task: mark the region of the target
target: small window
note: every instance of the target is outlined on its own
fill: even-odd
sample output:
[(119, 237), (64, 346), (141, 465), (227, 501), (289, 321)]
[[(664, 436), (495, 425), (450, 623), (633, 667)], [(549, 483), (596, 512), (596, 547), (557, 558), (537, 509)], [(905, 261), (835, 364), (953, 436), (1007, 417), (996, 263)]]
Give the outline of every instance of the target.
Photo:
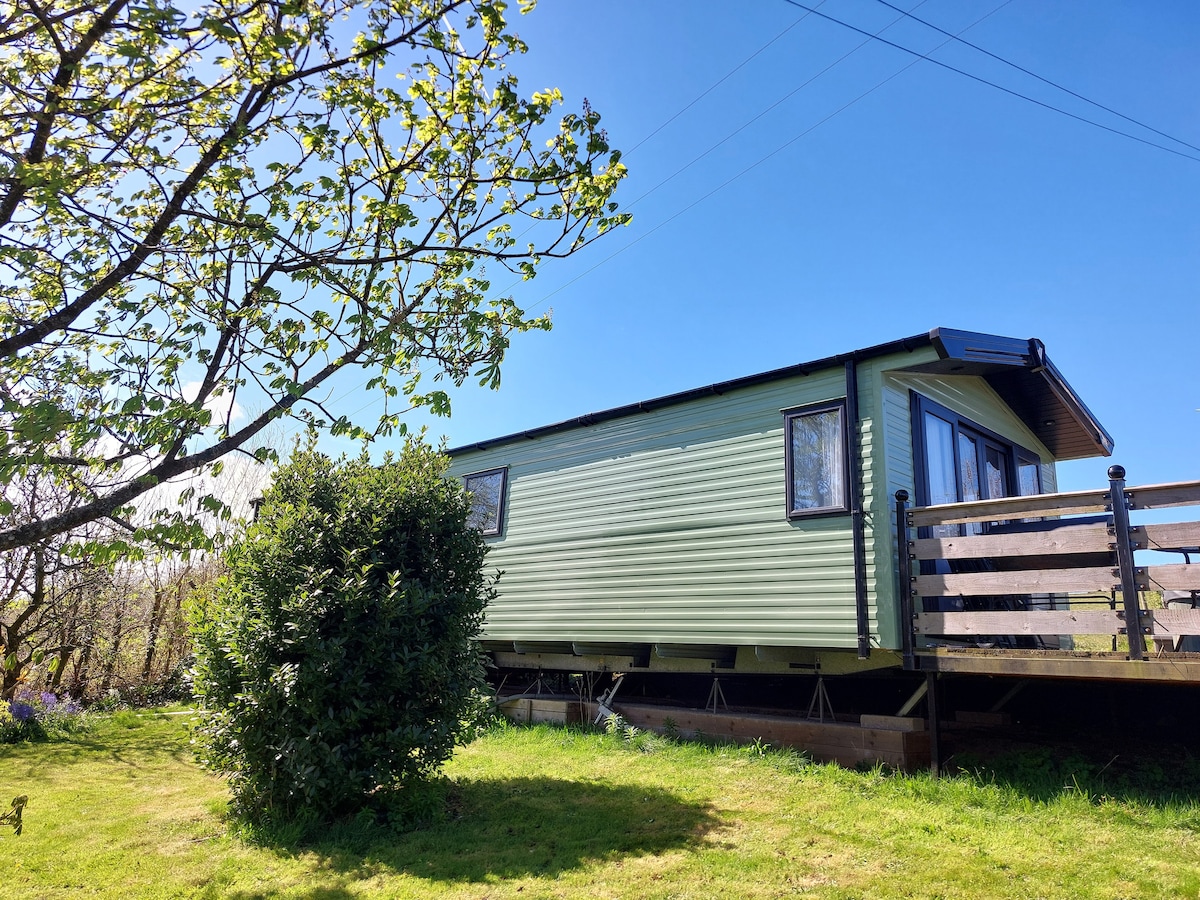
[(794, 517), (849, 512), (848, 473), (845, 401), (785, 411), (787, 488), (788, 516)]
[(494, 535), (500, 533), (503, 515), (506, 468), (500, 468), (463, 476), (464, 485), (470, 496), (472, 508), (468, 520), (468, 525), (479, 529), (484, 535)]
[(1021, 496), (1036, 495), (1042, 493), (1040, 471), (1040, 459), (1018, 457), (1018, 489)]

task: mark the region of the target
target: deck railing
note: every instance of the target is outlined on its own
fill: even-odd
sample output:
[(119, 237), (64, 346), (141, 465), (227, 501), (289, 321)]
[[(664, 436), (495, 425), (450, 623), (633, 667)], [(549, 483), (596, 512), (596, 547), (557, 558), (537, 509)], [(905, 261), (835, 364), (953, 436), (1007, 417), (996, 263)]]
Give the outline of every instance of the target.
[[(1110, 467), (1108, 489), (909, 508), (907, 491), (896, 492), (896, 509), (900, 563), (902, 616), (912, 627), (903, 628), (905, 667), (914, 668), (914, 655), (932, 646), (982, 646), (1031, 650), (1063, 647), (1062, 635), (1128, 635), (1129, 659), (1142, 660), (1150, 653), (1179, 650), (1184, 636), (1200, 636), (1200, 521), (1133, 524), (1129, 515), (1138, 511), (1200, 505), (1200, 481), (1127, 488), (1122, 467)], [(1137, 565), (1136, 551), (1157, 550), (1180, 554), (1185, 562)], [(1148, 609), (1145, 597), (1149, 591), (1189, 591), (1186, 600)], [(1112, 601), (1094, 605), (1097, 595)], [(1092, 597), (1090, 609), (1083, 595)]]

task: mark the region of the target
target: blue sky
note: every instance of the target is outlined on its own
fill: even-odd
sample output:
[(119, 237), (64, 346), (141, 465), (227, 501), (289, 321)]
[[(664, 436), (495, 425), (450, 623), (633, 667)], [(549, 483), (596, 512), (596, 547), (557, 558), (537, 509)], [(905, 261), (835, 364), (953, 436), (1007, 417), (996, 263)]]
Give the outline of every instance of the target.
[[(879, 43), (841, 27), (781, 0), (744, 4), (631, 0), (544, 2), (515, 26), (532, 50), (512, 66), (526, 92), (558, 85), (572, 111), (588, 98), (631, 171), (617, 198), (634, 213), (634, 223), (566, 261), (547, 263), (535, 281), (511, 288), (526, 310), (553, 309), (554, 330), (516, 338), (498, 392), (468, 388), (455, 393), (452, 419), (411, 418), (456, 445), (942, 327), (1042, 338), (1052, 359), (1116, 439), (1114, 458), (1061, 465), (1062, 489), (1097, 486), (1110, 462), (1123, 463), (1133, 484), (1200, 478), (1200, 349), (1197, 345), (1200, 255), (1200, 152), (1145, 130), (960, 45), (904, 18), (881, 36), (1037, 100), (1190, 155), (1191, 160), (1093, 127)], [(908, 0), (908, 11), (1103, 105), (1200, 148), (1200, 4), (1189, 2), (1046, 3), (1039, 0)], [(826, 0), (819, 10), (874, 34), (899, 16), (875, 0)], [(341, 402), (351, 409), (367, 399), (356, 392)]]

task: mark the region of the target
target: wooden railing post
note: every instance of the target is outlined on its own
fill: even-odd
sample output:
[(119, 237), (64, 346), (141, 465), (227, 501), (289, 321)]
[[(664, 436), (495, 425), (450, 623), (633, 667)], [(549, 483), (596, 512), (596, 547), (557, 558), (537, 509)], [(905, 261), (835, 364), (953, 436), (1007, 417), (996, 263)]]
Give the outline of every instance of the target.
[(1121, 590), (1123, 597), (1125, 625), (1131, 659), (1144, 660), (1144, 644), (1139, 597), (1134, 568), (1133, 546), (1131, 541), (1128, 503), (1125, 492), (1125, 471), (1122, 466), (1114, 465), (1107, 470), (1111, 485), (1109, 497), (1114, 526), (1114, 547), (1117, 559)]
[(910, 548), (907, 507), (909, 493), (902, 489), (895, 493), (899, 587), (899, 623), (904, 670), (911, 670), (915, 669), (914, 642), (914, 616), (913, 603), (912, 552)]

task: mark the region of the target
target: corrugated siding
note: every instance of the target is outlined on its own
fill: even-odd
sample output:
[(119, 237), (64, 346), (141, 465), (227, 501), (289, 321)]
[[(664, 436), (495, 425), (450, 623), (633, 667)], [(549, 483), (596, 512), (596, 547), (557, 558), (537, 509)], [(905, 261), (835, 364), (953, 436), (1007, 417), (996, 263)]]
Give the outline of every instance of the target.
[[(844, 371), (841, 367), (515, 443), (457, 454), (451, 470), (455, 476), (507, 465), (509, 472), (504, 529), (492, 542), (489, 564), (502, 571), (498, 598), (486, 614), (485, 637), (496, 640), (778, 645), (853, 649), (856, 645), (852, 532), (848, 515), (788, 522), (785, 512), (783, 409), (844, 397)], [(909, 390), (915, 390), (1042, 456), (1045, 490), (1054, 490), (1054, 466), (1049, 452), (981, 378), (913, 375), (889, 370), (937, 358), (932, 348), (870, 360), (858, 366), (871, 645), (892, 649), (899, 647), (894, 509), (895, 490), (914, 488)]]
[(871, 550), (875, 538), (875, 525), (870, 514), (870, 498), (878, 468), (871, 465), (871, 460), (878, 451), (877, 427), (877, 397), (871, 387), (873, 372), (870, 366), (860, 364), (858, 368), (859, 398), (859, 434), (864, 516), (865, 563), (868, 605), (868, 631), (872, 637), (871, 646), (880, 646), (876, 637), (879, 631), (879, 612), (875, 585), (878, 575), (875, 557)]
[(499, 597), (486, 614), (485, 637), (498, 640), (755, 644), (854, 648), (856, 637), (851, 525), (848, 515), (788, 522), (785, 512), (783, 409), (845, 396), (844, 371), (837, 368), (496, 448), (457, 455), (451, 473), (459, 475), (503, 465), (510, 467), (504, 532), (493, 540), (489, 563), (502, 571)]
[(891, 525), (889, 449), (897, 438), (883, 387), (884, 374), (889, 367), (915, 364), (937, 356), (931, 347), (910, 354), (875, 359), (859, 365), (858, 372), (860, 396), (860, 435), (863, 459), (863, 493), (869, 620), (871, 646), (894, 649), (898, 646), (898, 612), (896, 604), (894, 529)]

